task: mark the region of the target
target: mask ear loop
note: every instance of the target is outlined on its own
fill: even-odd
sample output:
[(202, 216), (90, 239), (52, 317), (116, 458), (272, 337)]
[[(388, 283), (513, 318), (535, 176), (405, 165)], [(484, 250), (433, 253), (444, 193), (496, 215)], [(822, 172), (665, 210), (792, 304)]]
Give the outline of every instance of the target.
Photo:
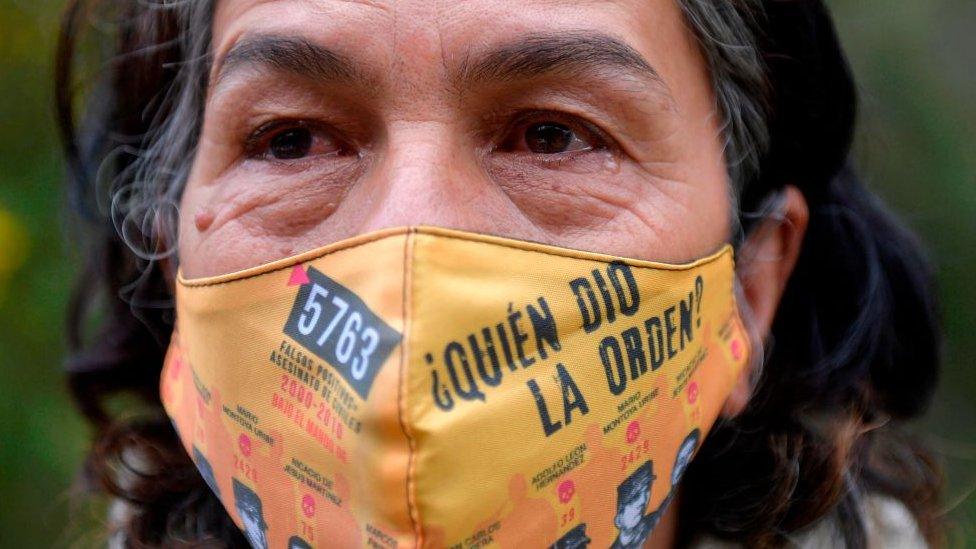
[(740, 220), (733, 243), (736, 259), (736, 271), (734, 281), (734, 291), (739, 313), (750, 340), (750, 360), (744, 367), (748, 369), (749, 394), (753, 395), (762, 378), (762, 373), (774, 349), (775, 339), (771, 331), (766, 334), (760, 333), (755, 317), (745, 293), (742, 281), (743, 275), (757, 260), (761, 260), (756, 253), (750, 253), (750, 238), (765, 230), (772, 230), (770, 223), (780, 224), (788, 221), (784, 213), (786, 195), (783, 189), (772, 191), (763, 198), (756, 210), (740, 213), (740, 218), (749, 220), (748, 229)]

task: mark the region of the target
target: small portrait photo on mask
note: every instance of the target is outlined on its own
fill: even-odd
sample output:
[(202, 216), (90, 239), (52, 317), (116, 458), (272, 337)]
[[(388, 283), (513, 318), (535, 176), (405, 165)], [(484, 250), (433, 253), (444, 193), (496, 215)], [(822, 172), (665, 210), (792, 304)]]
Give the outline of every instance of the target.
[(696, 428), (690, 432), (679, 447), (675, 460), (671, 475), (671, 492), (673, 493), (679, 481), (680, 481), (696, 450), (700, 441), (701, 435), (700, 430)]
[(586, 532), (586, 523), (581, 523), (570, 530), (551, 546), (550, 549), (579, 549), (588, 547), (591, 541)]
[(220, 492), (213, 469), (209, 461), (195, 445), (192, 450), (193, 456), (193, 460), (203, 479), (216, 496), (220, 497)]
[(236, 510), (243, 524), (243, 530), (252, 547), (256, 549), (268, 549), (268, 543), (266, 534), (267, 526), (263, 516), (261, 500), (253, 490), (235, 478), (233, 484)]
[(615, 549), (636, 549), (640, 548), (660, 519), (660, 511), (655, 511), (645, 516), (644, 512), (649, 502), (653, 482), (656, 478), (653, 472), (653, 462), (649, 459), (639, 467), (617, 487), (617, 511), (613, 522), (620, 531), (612, 546)]

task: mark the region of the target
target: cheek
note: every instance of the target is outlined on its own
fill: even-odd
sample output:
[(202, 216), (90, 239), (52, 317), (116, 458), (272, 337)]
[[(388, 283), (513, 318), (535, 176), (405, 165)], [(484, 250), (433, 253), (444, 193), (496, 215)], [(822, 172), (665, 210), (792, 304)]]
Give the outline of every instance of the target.
[(597, 160), (603, 167), (584, 173), (575, 173), (571, 170), (523, 169), (504, 165), (494, 172), (495, 181), (523, 216), (544, 233), (549, 243), (626, 257), (683, 263), (711, 252), (721, 243), (728, 240), (731, 205), (727, 178), (721, 154), (704, 145), (694, 153), (688, 153), (641, 164), (630, 161)]
[[(724, 179), (694, 183), (651, 176), (634, 165), (625, 165), (616, 174), (569, 174), (558, 172), (521, 172), (499, 180), (501, 192), (485, 193), (500, 204), (482, 204), (481, 213), (496, 211), (496, 219), (504, 218), (506, 230), (481, 231), (625, 257), (681, 263), (709, 253), (728, 236), (729, 200)], [(241, 180), (225, 185), (189, 186), (182, 199), (179, 254), (185, 276), (196, 277), (226, 273), (293, 255), (337, 240), (358, 225), (356, 220), (389, 201), (394, 209), (400, 195), (383, 196), (378, 192), (351, 192), (354, 183), (329, 183), (328, 179), (285, 176), (242, 184)], [(396, 224), (410, 224), (420, 221), (428, 202), (423, 200)], [(464, 208), (449, 202), (436, 206), (443, 217), (443, 209)], [(368, 185), (384, 186), (379, 180)]]
[[(572, 237), (572, 246), (582, 249), (593, 250), (619, 256), (676, 263), (691, 261), (712, 252), (729, 237), (729, 214), (731, 207), (726, 180), (724, 174), (715, 179), (687, 180), (632, 176), (593, 184), (589, 182), (582, 184), (569, 196), (561, 192), (553, 193), (553, 207), (545, 203), (538, 204), (543, 209), (539, 214), (568, 228), (564, 238)], [(579, 230), (581, 220), (586, 221), (585, 230)]]
[(529, 169), (501, 162), (492, 167), (492, 178), (524, 215), (540, 228), (555, 236), (583, 231), (595, 231), (623, 215), (629, 207), (642, 199), (640, 189), (648, 184), (631, 166), (621, 167), (621, 161), (609, 153), (598, 153), (588, 162), (592, 165), (587, 169), (562, 170), (554, 168), (534, 167)]
[(181, 205), (179, 255), (184, 274), (189, 277), (210, 276), (234, 271), (279, 259), (329, 242), (314, 242), (318, 227), (328, 221), (342, 202), (357, 174), (357, 167), (350, 163), (335, 164), (273, 176), (262, 170), (254, 170), (243, 164), (206, 183), (191, 179), (184, 194)]

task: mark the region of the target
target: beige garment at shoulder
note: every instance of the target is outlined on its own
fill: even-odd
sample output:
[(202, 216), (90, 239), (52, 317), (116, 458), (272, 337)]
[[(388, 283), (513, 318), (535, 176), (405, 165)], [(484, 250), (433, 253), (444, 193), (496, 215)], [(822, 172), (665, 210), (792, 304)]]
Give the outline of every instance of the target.
[[(891, 497), (879, 495), (866, 496), (862, 505), (867, 533), (869, 549), (916, 549), (929, 547), (919, 529), (916, 521), (904, 504)], [(802, 549), (843, 548), (845, 544), (836, 519), (831, 517), (822, 520), (810, 528), (792, 535), (790, 547)], [(739, 549), (741, 544), (716, 540), (712, 538), (704, 538), (690, 545), (694, 549)]]

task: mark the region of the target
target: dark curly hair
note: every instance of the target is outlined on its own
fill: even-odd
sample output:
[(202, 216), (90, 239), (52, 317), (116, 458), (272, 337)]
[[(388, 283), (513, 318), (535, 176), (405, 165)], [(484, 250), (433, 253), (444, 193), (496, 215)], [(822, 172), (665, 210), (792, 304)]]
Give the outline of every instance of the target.
[[(689, 467), (684, 482), (678, 517), (683, 542), (703, 533), (763, 548), (784, 545), (790, 534), (833, 515), (849, 547), (867, 546), (861, 498), (879, 492), (904, 502), (930, 543), (943, 542), (938, 506), (943, 477), (927, 451), (901, 432), (900, 424), (923, 413), (936, 385), (941, 357), (941, 334), (931, 272), (917, 240), (859, 180), (848, 158), (857, 105), (852, 78), (827, 11), (820, 0), (678, 0), (710, 68), (727, 140), (726, 156), (739, 210), (737, 244), (754, 228), (763, 204), (786, 184), (798, 185), (810, 206), (810, 220), (796, 268), (789, 281), (766, 344), (767, 358), (746, 411), (718, 423)], [(55, 68), (56, 104), (68, 167), (68, 194), (87, 259), (69, 306), (67, 377), (75, 401), (94, 427), (94, 444), (81, 472), (87, 487), (122, 501), (119, 528), (130, 546), (248, 546), (246, 541), (187, 456), (161, 406), (158, 393), (160, 367), (173, 325), (170, 248), (157, 235), (173, 227), (175, 208), (198, 135), (207, 81), (213, 0), (155, 1), (70, 0), (63, 19)], [(106, 62), (85, 88), (84, 116), (75, 115), (77, 74), (90, 25), (110, 32), (94, 39), (96, 57)], [(111, 400), (125, 394), (138, 396), (143, 412), (133, 418), (112, 412)]]

